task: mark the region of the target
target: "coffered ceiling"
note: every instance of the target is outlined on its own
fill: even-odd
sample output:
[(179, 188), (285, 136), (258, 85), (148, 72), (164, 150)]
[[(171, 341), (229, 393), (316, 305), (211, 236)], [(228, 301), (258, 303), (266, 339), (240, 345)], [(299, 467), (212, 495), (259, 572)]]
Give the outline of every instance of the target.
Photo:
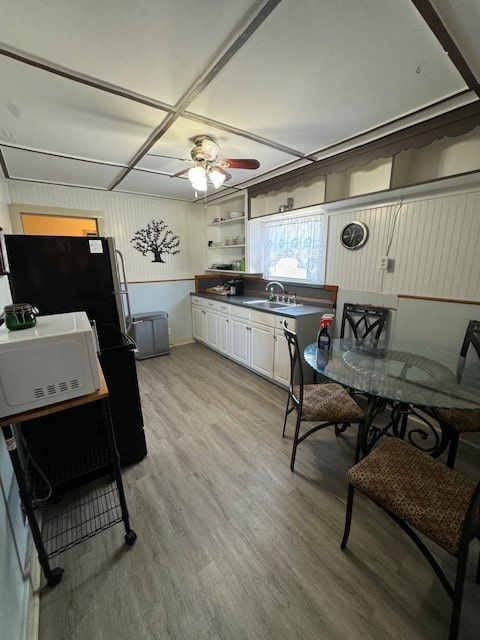
[(196, 197), (187, 177), (170, 177), (189, 166), (193, 135), (212, 134), (221, 147), (220, 158), (257, 158), (261, 166), (255, 170), (230, 169), (232, 177), (217, 193), (224, 193), (334, 154), (406, 126), (479, 99), (480, 49), (478, 45), (479, 1), (419, 0), (140, 0), (79, 0), (75, 3), (56, 0), (6, 2), (2, 2), (0, 29), (0, 162), (7, 178), (103, 189), (193, 201)]

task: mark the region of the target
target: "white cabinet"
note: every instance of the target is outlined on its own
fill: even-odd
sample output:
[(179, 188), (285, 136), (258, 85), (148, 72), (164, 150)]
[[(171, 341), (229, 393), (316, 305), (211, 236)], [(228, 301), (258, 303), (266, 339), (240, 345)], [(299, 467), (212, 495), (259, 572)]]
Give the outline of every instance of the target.
[(284, 333), (282, 325), (284, 319), (287, 320), (288, 328), (296, 332), (296, 320), (291, 318), (280, 316), (275, 316), (275, 323), (274, 346), (274, 362), (273, 379), (278, 383), (288, 387), (290, 375), (290, 359), (288, 345)]
[(191, 303), (192, 315), (192, 334), (195, 339), (202, 342), (205, 341), (206, 335), (206, 312), (204, 308), (205, 299), (200, 297), (192, 297)]
[[(192, 296), (193, 338), (216, 350), (240, 364), (285, 387), (289, 385), (290, 364), (288, 348), (283, 331), (282, 323), (285, 318), (289, 328), (296, 332), (301, 350), (310, 342), (314, 341), (318, 330), (319, 320), (323, 310), (294, 318), (268, 313), (240, 305), (215, 301), (199, 296)], [(305, 364), (305, 378), (307, 382), (313, 377), (313, 371)]]
[(274, 315), (252, 310), (251, 314), (250, 337), (250, 353), (249, 364), (252, 369), (270, 378), (273, 378), (274, 358), (274, 331), (275, 317)]
[(231, 358), (246, 366), (249, 366), (250, 346), (250, 310), (248, 309), (231, 305), (230, 314)]
[(218, 342), (218, 302), (207, 299), (205, 309), (205, 340), (208, 345), (215, 348)]
[(218, 308), (218, 323), (217, 327), (218, 331), (218, 338), (217, 347), (219, 351), (225, 355), (230, 355), (231, 349), (230, 319), (230, 309), (231, 305), (227, 303), (219, 303)]

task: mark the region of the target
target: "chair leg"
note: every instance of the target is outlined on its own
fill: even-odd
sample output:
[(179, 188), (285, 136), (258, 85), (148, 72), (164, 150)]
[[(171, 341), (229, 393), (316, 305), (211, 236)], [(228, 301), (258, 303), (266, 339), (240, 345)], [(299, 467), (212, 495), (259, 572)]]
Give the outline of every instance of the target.
[(453, 596), (453, 603), (451, 620), (448, 640), (457, 640), (458, 636), (462, 603), (468, 553), (468, 546), (461, 551), (458, 558), (455, 586)]
[(349, 484), (346, 509), (345, 524), (344, 532), (341, 544), (341, 549), (343, 550), (346, 548), (351, 526), (352, 514), (353, 509), (354, 489), (353, 485)]
[(292, 454), (291, 459), (290, 468), (293, 473), (294, 470), (295, 461), (296, 455), (296, 451), (298, 444), (298, 438), (300, 429), (301, 417), (299, 412), (297, 412), (297, 417), (294, 437), (292, 450)]
[(285, 412), (283, 429), (282, 433), (282, 437), (285, 437), (285, 432), (286, 428), (287, 418), (289, 414), (290, 395), (288, 395), (286, 408)]
[(454, 468), (455, 460), (459, 442), (459, 434), (456, 430), (452, 429), (451, 432), (450, 445), (448, 453), (447, 461), (446, 465), (451, 468)]

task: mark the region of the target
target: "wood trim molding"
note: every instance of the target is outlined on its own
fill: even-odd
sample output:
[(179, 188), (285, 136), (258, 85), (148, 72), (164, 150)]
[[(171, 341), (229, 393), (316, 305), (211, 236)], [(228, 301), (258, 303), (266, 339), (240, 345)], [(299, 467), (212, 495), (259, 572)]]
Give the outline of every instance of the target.
[(160, 280), (154, 280), (132, 281), (128, 281), (128, 285), (150, 284), (154, 284), (171, 282), (194, 281), (194, 279), (198, 276), (191, 276), (193, 277), (183, 278), (176, 278)]
[(102, 211), (75, 209), (45, 206), (29, 204), (21, 204), (13, 203), (9, 205), (9, 211), (13, 234), (24, 234), (21, 217), (21, 213), (64, 217), (91, 218), (96, 220), (99, 236), (104, 237), (106, 232), (104, 212)]
[(398, 294), (398, 298), (411, 299), (451, 303), (458, 304), (464, 304), (469, 305), (480, 306), (480, 301), (445, 298), (425, 296), (414, 295), (404, 294)]
[(451, 111), (393, 133), (363, 145), (301, 167), (292, 171), (259, 183), (247, 188), (249, 199), (275, 191), (300, 184), (304, 185), (323, 176), (333, 173), (341, 173), (355, 166), (364, 166), (376, 159), (392, 157), (401, 151), (411, 148), (422, 148), (436, 140), (445, 137), (455, 137), (465, 134), (480, 124), (480, 100)]

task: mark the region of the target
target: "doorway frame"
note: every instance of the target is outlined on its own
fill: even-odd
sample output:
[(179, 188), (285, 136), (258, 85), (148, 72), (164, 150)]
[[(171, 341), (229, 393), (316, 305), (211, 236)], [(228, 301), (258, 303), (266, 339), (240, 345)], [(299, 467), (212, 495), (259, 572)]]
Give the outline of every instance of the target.
[(106, 237), (105, 219), (103, 211), (64, 208), (26, 204), (21, 204), (13, 203), (9, 205), (9, 212), (12, 228), (12, 233), (17, 234), (24, 235), (22, 220), (22, 214), (46, 215), (63, 217), (90, 218), (96, 220), (99, 237)]

